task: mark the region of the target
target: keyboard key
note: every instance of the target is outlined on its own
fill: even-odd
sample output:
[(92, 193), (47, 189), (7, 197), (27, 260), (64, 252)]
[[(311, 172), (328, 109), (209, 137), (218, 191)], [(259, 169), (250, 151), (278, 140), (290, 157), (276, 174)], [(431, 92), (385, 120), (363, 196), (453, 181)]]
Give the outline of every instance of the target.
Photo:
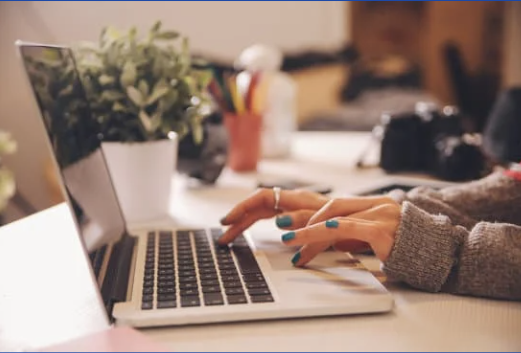
[(146, 288), (143, 288), (143, 292), (142, 290), (143, 295), (149, 294), (153, 294), (154, 292), (154, 288), (150, 287)]
[(251, 296), (266, 295), (271, 295), (271, 294), (268, 288), (254, 288), (248, 290), (248, 294)]
[(179, 271), (178, 274), (179, 272), (179, 277), (184, 277), (195, 276), (196, 274), (195, 270), (190, 270), (188, 271)]
[(205, 286), (207, 287), (202, 287), (202, 292), (205, 293), (220, 293), (221, 291), (220, 287), (218, 286)]
[(181, 289), (180, 292), (181, 297), (192, 296), (197, 296), (199, 293), (198, 289)]
[(181, 297), (181, 307), (193, 307), (200, 306), (200, 301), (198, 296), (188, 296), (186, 297)]
[(234, 269), (232, 270), (220, 270), (221, 277), (222, 276), (238, 276), (238, 272)]
[(219, 266), (218, 266), (220, 270), (235, 270), (235, 268), (236, 268), (234, 264), (222, 264), (224, 265), (219, 264)]
[(180, 283), (197, 283), (197, 277), (195, 276), (188, 276), (186, 277), (181, 277), (179, 280)]
[(153, 262), (147, 262), (149, 263), (145, 263), (145, 269), (154, 269), (155, 265)]
[(217, 280), (201, 280), (201, 285), (204, 286), (219, 286), (219, 281)]
[(212, 257), (198, 257), (198, 262), (199, 264), (204, 263), (212, 263), (214, 262)]
[(147, 288), (149, 287), (153, 287), (154, 285), (154, 281), (152, 280), (148, 281), (144, 281), (143, 286), (143, 287)]
[(223, 284), (225, 288), (232, 288), (241, 287), (242, 289), (242, 283), (240, 282), (224, 282)]
[(162, 275), (158, 277), (158, 281), (160, 282), (171, 281), (175, 281), (175, 275), (171, 274), (173, 275)]
[(169, 287), (176, 287), (176, 282), (174, 281), (160, 281), (158, 284), (159, 289), (160, 288)]
[(176, 299), (176, 295), (174, 294), (158, 294), (158, 302), (165, 301), (175, 301)]
[(260, 274), (255, 273), (253, 274), (245, 274), (242, 276), (244, 281), (247, 282), (257, 282), (264, 281), (264, 277)]
[(160, 269), (158, 272), (158, 273), (160, 276), (163, 275), (172, 275), (174, 274), (174, 270), (172, 269)]
[(225, 282), (236, 282), (240, 281), (240, 279), (238, 275), (233, 276), (233, 275), (231, 276), (221, 276), (222, 281)]
[(208, 280), (214, 280), (218, 279), (218, 277), (216, 273), (214, 274), (201, 274), (200, 277), (201, 281)]
[(181, 288), (179, 289), (197, 289), (198, 287), (198, 286), (197, 282), (193, 283), (180, 283), (179, 287)]
[(204, 274), (216, 274), (216, 272), (215, 268), (201, 268), (200, 267), (199, 272), (201, 275)]
[(198, 267), (202, 269), (205, 268), (215, 268), (215, 264), (212, 262), (209, 262), (205, 263), (199, 263)]
[(243, 295), (228, 295), (227, 298), (228, 303), (232, 305), (237, 304), (246, 304), (247, 302), (247, 298)]
[(143, 310), (149, 310), (153, 309), (153, 303), (151, 302), (143, 302), (141, 308)]
[(153, 300), (153, 295), (149, 294), (147, 295), (143, 295), (142, 298), (142, 302), (152, 302)]
[(246, 288), (250, 289), (257, 288), (267, 288), (267, 284), (264, 282), (254, 282), (250, 283), (246, 283)]
[(145, 276), (150, 275), (152, 275), (153, 276), (155, 272), (153, 268), (151, 269), (146, 269), (145, 272)]
[(224, 301), (222, 295), (219, 293), (205, 293), (204, 296), (204, 302), (206, 306), (211, 306), (224, 305)]
[(188, 271), (193, 270), (196, 268), (192, 265), (181, 265), (183, 266), (178, 266), (178, 270), (181, 271)]
[(144, 275), (144, 281), (152, 281), (154, 280), (154, 276), (153, 274), (151, 275)]
[(190, 259), (179, 259), (177, 263), (179, 267), (180, 266), (183, 266), (188, 265), (193, 267), (194, 263), (194, 261), (191, 257)]
[(237, 288), (225, 288), (225, 293), (228, 295), (233, 295), (244, 294), (244, 291), (242, 287), (241, 288), (235, 287)]
[(157, 292), (159, 293), (157, 294), (174, 294), (176, 292), (176, 288), (174, 287), (164, 287), (162, 288), (158, 288)]
[(177, 302), (175, 301), (161, 301), (163, 302), (158, 302), (157, 307), (158, 309), (175, 308), (176, 308), (177, 304)]
[(251, 299), (252, 303), (259, 303), (274, 302), (274, 300), (272, 296), (270, 295), (262, 295), (260, 296), (252, 296)]

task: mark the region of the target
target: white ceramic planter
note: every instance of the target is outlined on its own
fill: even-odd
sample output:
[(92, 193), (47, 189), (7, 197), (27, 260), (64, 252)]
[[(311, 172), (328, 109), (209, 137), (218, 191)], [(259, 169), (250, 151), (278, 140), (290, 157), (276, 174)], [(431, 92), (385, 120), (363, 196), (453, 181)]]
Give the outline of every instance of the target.
[(178, 139), (176, 134), (171, 139), (167, 139), (155, 141), (135, 143), (105, 142), (101, 145), (104, 152), (125, 219), (129, 223), (137, 223), (155, 220), (168, 215), (169, 211), (172, 181), (177, 162)]

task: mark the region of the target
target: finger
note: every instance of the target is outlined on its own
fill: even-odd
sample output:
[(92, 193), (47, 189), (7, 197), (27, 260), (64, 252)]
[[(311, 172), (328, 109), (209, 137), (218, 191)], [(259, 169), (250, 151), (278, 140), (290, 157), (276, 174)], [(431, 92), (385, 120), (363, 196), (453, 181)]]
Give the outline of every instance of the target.
[(227, 244), (233, 241), (237, 237), (250, 227), (256, 222), (261, 219), (268, 218), (273, 216), (271, 211), (266, 210), (262, 211), (262, 210), (254, 213), (248, 214), (236, 223), (232, 224), (224, 233), (218, 240), (218, 243), (222, 245)]
[[(275, 203), (275, 196), (272, 189), (260, 189), (245, 200), (241, 202), (232, 209), (220, 222), (224, 225), (228, 225), (237, 222), (243, 215), (259, 209), (266, 209), (273, 210), (275, 215), (276, 213), (274, 209)], [(316, 210), (322, 207), (329, 199), (322, 195), (308, 191), (300, 190), (281, 190), (280, 195), (279, 206), (282, 210), (291, 211), (301, 209), (307, 209)]]
[[(310, 243), (303, 246), (300, 250), (298, 254), (296, 254), (292, 260), (293, 263), (298, 266), (303, 266), (313, 259), (319, 254), (327, 250), (332, 244), (332, 242), (325, 241), (327, 242), (322, 242)], [(370, 247), (367, 243), (362, 241), (350, 239), (334, 242), (333, 246), (336, 251), (336, 244), (341, 244), (339, 251), (350, 251), (355, 252), (368, 250)], [(363, 219), (367, 212), (367, 211), (351, 214), (350, 218), (361, 218)], [(307, 223), (309, 225), (311, 221)]]
[(279, 228), (284, 229), (292, 230), (293, 229), (299, 229), (305, 227), (310, 219), (316, 211), (310, 210), (300, 210), (298, 211), (288, 212), (277, 215), (276, 224)]
[(358, 219), (336, 218), (325, 222), (319, 223), (286, 233), (282, 236), (282, 240), (285, 244), (293, 246), (310, 244), (320, 242), (334, 243), (346, 239), (354, 239), (370, 243), (373, 233), (374, 226), (372, 222)]
[(372, 222), (355, 219), (334, 219), (306, 227), (293, 232), (286, 233), (281, 237), (284, 243), (291, 246), (300, 245), (304, 245), (291, 261), (298, 266), (303, 266), (313, 259), (317, 254), (323, 251), (333, 243), (349, 239), (371, 244), (374, 238), (377, 233), (377, 229)]
[(342, 198), (331, 200), (320, 209), (315, 214), (309, 221), (309, 225), (323, 222), (336, 217), (343, 217), (352, 215), (352, 214), (368, 210), (376, 206), (394, 203), (394, 201), (388, 197), (384, 196), (377, 196), (373, 197), (357, 197), (341, 199)]

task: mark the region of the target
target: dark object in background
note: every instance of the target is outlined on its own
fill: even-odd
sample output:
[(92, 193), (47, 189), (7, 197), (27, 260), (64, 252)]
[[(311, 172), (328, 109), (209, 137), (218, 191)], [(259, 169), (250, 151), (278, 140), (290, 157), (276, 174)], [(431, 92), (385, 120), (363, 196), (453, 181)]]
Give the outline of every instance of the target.
[(196, 144), (190, 134), (180, 141), (179, 145), (178, 160), (177, 168), (179, 172), (186, 174), (205, 183), (212, 184), (217, 180), (226, 164), (228, 152), (228, 135), (222, 121), (222, 114), (219, 112), (214, 112), (204, 121), (204, 136), (201, 144)]
[(455, 44), (451, 43), (446, 43), (443, 49), (443, 53), (449, 77), (456, 99), (456, 104), (461, 111), (472, 118), (472, 132), (482, 132), (497, 95), (500, 83), (500, 77), (497, 75), (484, 69), (480, 69), (477, 73), (471, 75), (465, 64), (459, 47)]
[(485, 170), (486, 161), (477, 141), (473, 141), (470, 135), (466, 135), (462, 125), (462, 117), (456, 109), (450, 107), (446, 107), (441, 110), (433, 109), (425, 109), (403, 114), (395, 115), (384, 114), (380, 128), (381, 147), (380, 154), (380, 167), (389, 173), (406, 172), (425, 172), (446, 180), (455, 181), (472, 180), (481, 177)]
[(422, 85), (421, 71), (419, 66), (401, 57), (393, 56), (388, 56), (383, 58), (368, 60), (360, 60), (354, 63), (351, 67), (345, 84), (340, 94), (342, 102), (351, 102), (357, 98), (366, 91), (383, 89), (391, 87), (407, 89), (419, 89)]
[(500, 163), (517, 162), (521, 161), (521, 87), (506, 90), (500, 94), (494, 105), (483, 133), (483, 148), (485, 153), (491, 158)]

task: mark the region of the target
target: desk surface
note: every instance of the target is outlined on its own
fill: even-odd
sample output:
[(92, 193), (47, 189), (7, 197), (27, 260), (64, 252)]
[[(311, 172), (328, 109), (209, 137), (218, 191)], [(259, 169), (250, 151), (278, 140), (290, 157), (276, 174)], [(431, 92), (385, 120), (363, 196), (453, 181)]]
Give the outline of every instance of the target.
[[(165, 344), (174, 351), (411, 351), (481, 350), (508, 351), (521, 349), (521, 303), (504, 302), (439, 294), (427, 294), (399, 286), (387, 285), (395, 297), (396, 308), (387, 314), (257, 322), (143, 330), (145, 334)], [(201, 187), (179, 177), (174, 178), (175, 191), (172, 196), (171, 218), (155, 224), (192, 226), (215, 225), (229, 208), (254, 190), (258, 177), (299, 177), (332, 185), (337, 193), (345, 193), (388, 179), (378, 169), (356, 170), (354, 166), (357, 157), (367, 143), (365, 134), (340, 133), (329, 134), (315, 133), (298, 133), (295, 139), (292, 159), (263, 161), (257, 174), (235, 174), (226, 170), (215, 187)], [(81, 283), (75, 283), (74, 294), (83, 293), (79, 301), (83, 306), (92, 305), (92, 312), (71, 318), (68, 326), (75, 328), (74, 332), (65, 329), (54, 320), (45, 317), (45, 311), (37, 312), (37, 307), (32, 305), (30, 313), (25, 312), (26, 320), (34, 321), (24, 335), (12, 329), (13, 319), (0, 314), (0, 350), (7, 349), (13, 350), (53, 343), (104, 328), (106, 324), (95, 307), (98, 299), (84, 280), (83, 289)], [(11, 240), (21, 228), (8, 226), (0, 232), (0, 258), (3, 264), (20, 263), (19, 252), (21, 241)], [(56, 254), (31, 252), (33, 262), (41, 265), (35, 267), (36, 273), (47, 274), (49, 269), (46, 259), (53, 256), (72, 263), (81, 257), (64, 257), (57, 247), (49, 247), (56, 250)], [(275, 239), (279, 234), (272, 221), (261, 221), (251, 229), (252, 236), (259, 232), (273, 231)], [(37, 332), (38, 323), (55, 325), (60, 329), (44, 340)], [(65, 216), (54, 211), (44, 219), (51, 228)], [(370, 270), (378, 270), (379, 262), (371, 257), (361, 257), (364, 263)], [(24, 305), (10, 296), (11, 313)], [(0, 308), (8, 292), (0, 285)], [(51, 242), (57, 242), (61, 231), (54, 234), (46, 234)], [(26, 220), (41, 226), (42, 217), (34, 217)], [(0, 283), (5, 283), (6, 273), (2, 270), (0, 274)], [(31, 234), (25, 234), (24, 242), (29, 242)], [(47, 299), (59, 303), (61, 298)], [(27, 221), (22, 228), (28, 230)]]

